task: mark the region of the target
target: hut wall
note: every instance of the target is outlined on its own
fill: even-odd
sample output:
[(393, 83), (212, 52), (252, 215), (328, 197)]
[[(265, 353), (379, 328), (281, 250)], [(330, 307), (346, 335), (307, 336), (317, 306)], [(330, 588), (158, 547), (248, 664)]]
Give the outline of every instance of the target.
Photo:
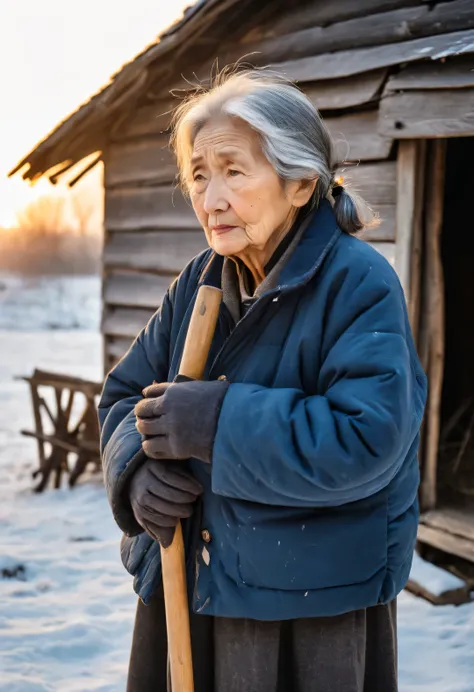
[[(469, 59), (461, 71), (449, 61), (437, 68), (419, 68), (419, 59), (440, 57), (451, 50), (468, 51), (474, 40), (474, 10), (471, 0), (442, 1), (432, 8), (420, 0), (363, 0), (357, 3), (347, 0), (335, 0), (331, 3), (306, 2), (296, 9), (292, 6), (246, 33), (233, 43), (228, 41), (211, 52), (222, 64), (258, 50), (252, 62), (269, 63), (289, 77), (295, 78), (324, 117), (334, 139), (342, 176), (369, 202), (380, 217), (380, 227), (367, 230), (363, 236), (396, 267), (406, 291), (416, 294), (419, 278), (412, 251), (419, 241), (417, 197), (423, 153), (414, 138), (436, 136), (436, 127), (454, 128), (448, 108), (437, 108), (438, 103), (448, 104), (445, 91), (455, 84), (457, 94), (452, 102), (467, 130), (472, 126), (471, 109), (467, 108), (474, 87)], [(104, 155), (105, 179), (104, 315), (105, 369), (109, 368), (122, 354), (159, 305), (169, 283), (195, 254), (207, 246), (189, 205), (175, 185), (176, 170), (165, 133), (176, 101), (168, 96), (170, 87), (187, 88), (182, 80), (164, 87), (158, 78), (145, 99), (136, 103), (130, 115), (114, 130)], [(175, 70), (190, 78), (208, 76), (212, 61), (196, 67), (189, 59), (185, 69)], [(437, 124), (426, 123), (425, 97), (435, 106), (428, 109)]]

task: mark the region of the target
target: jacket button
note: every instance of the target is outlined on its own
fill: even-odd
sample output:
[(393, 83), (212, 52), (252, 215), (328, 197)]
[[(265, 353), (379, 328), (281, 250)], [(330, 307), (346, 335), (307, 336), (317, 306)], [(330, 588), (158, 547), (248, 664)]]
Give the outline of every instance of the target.
[(228, 378), (224, 375), (222, 375), (217, 378), (220, 381), (226, 381), (227, 379)]
[(211, 533), (206, 529), (205, 529), (201, 531), (201, 536), (204, 542), (209, 543), (210, 543), (211, 539)]

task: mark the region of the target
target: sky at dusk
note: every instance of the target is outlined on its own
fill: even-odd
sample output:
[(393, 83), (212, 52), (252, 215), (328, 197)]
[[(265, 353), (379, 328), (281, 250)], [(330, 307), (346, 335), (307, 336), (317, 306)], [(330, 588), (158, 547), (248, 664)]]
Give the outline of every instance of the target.
[(40, 194), (48, 193), (54, 189), (47, 181), (41, 181), (32, 187), (18, 176), (10, 180), (6, 177), (9, 170), (55, 126), (108, 81), (109, 77), (150, 43), (191, 4), (194, 0), (135, 0), (131, 2), (108, 0), (84, 0), (80, 3), (65, 2), (61, 0), (23, 0), (15, 2), (4, 0), (0, 2), (0, 227), (14, 225), (17, 211)]

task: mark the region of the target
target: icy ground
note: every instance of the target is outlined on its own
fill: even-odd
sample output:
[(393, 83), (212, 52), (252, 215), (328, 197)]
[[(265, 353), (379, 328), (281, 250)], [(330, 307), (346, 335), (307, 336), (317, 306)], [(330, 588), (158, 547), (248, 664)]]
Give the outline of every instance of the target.
[[(135, 604), (130, 579), (121, 566), (118, 547), (119, 532), (113, 522), (100, 479), (87, 478), (74, 489), (50, 490), (39, 496), (31, 493), (31, 471), (36, 465), (36, 443), (19, 435), (19, 428), (32, 426), (29, 395), (26, 384), (13, 378), (41, 367), (95, 379), (101, 376), (101, 347), (98, 332), (84, 330), (98, 324), (99, 281), (62, 282), (62, 293), (48, 283), (11, 287), (7, 310), (0, 294), (0, 482), (0, 692), (124, 692)], [(404, 592), (399, 602), (400, 692), (474, 692), (474, 604), (460, 607), (434, 607)], [(17, 577), (2, 578), (2, 569), (15, 573)], [(61, 331), (59, 319), (70, 329)], [(44, 328), (48, 323), (57, 326), (54, 330)]]

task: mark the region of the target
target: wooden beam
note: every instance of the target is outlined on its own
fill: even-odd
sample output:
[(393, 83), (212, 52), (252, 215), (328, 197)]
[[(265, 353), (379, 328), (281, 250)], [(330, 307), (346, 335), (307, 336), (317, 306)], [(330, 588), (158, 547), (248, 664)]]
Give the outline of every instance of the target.
[(151, 309), (142, 309), (120, 308), (107, 307), (104, 312), (102, 331), (105, 335), (135, 338), (146, 325), (155, 311)]
[(135, 187), (106, 189), (105, 200), (105, 227), (111, 231), (126, 231), (152, 229), (199, 229), (199, 224), (189, 201), (184, 198), (179, 188), (172, 186), (163, 186), (155, 187), (147, 186)]
[(257, 29), (252, 31), (250, 35), (251, 40), (260, 36), (277, 36), (315, 26), (324, 26), (362, 16), (383, 12), (387, 12), (398, 8), (419, 5), (421, 0), (356, 0), (331, 0), (331, 3), (324, 3), (312, 2), (295, 10), (291, 3), (288, 4), (288, 10), (278, 16), (273, 17), (271, 21), (261, 30)]
[(315, 107), (320, 111), (345, 109), (369, 103), (375, 100), (387, 76), (387, 69), (381, 69), (364, 73), (348, 78), (344, 78), (327, 81), (310, 82), (300, 85)]
[(408, 312), (414, 340), (416, 345), (418, 345), (418, 338), (421, 302), (422, 263), (423, 241), (423, 215), (425, 195), (426, 146), (426, 141), (420, 140), (417, 145), (416, 182), (416, 189), (413, 222), (410, 277), (409, 282)]
[(325, 122), (330, 132), (335, 146), (337, 161), (361, 161), (386, 159), (390, 154), (393, 142), (393, 138), (377, 134), (378, 118), (378, 111), (372, 110), (329, 118), (325, 118)]
[(450, 534), (438, 529), (433, 528), (420, 524), (418, 528), (418, 540), (423, 543), (427, 544), (452, 555), (455, 555), (464, 559), (474, 562), (474, 543), (470, 540)]
[(430, 562), (425, 561), (415, 552), (409, 580), (406, 589), (415, 595), (423, 598), (434, 605), (459, 604), (470, 602), (470, 586), (462, 579), (448, 571)]
[(107, 273), (104, 279), (104, 302), (110, 305), (143, 308), (152, 308), (156, 310), (161, 303), (165, 294), (168, 289), (171, 282), (171, 277), (144, 273), (132, 273), (114, 272), (112, 273)]
[(417, 194), (417, 175), (418, 149), (416, 140), (408, 140), (399, 144), (397, 162), (397, 200), (396, 253), (396, 268), (407, 299), (409, 301), (413, 237), (414, 233), (414, 223)]
[(151, 104), (139, 107), (133, 110), (125, 121), (112, 132), (112, 141), (118, 141), (127, 138), (152, 134), (165, 134), (169, 128), (173, 112), (180, 102), (180, 100), (168, 94), (161, 101), (161, 99)]
[(382, 99), (380, 106), (378, 132), (384, 135), (401, 139), (474, 136), (474, 88), (463, 88), (465, 89), (441, 90), (409, 91), (402, 93), (386, 93)]
[(58, 373), (36, 369), (31, 377), (22, 376), (18, 378), (27, 382), (34, 386), (48, 386), (57, 389), (66, 389), (83, 393), (88, 396), (92, 396), (100, 394), (102, 388), (102, 384), (97, 382), (87, 380), (77, 377), (65, 375)]
[(176, 177), (177, 171), (175, 158), (169, 147), (169, 137), (165, 135), (143, 139), (113, 143), (108, 147), (105, 157), (105, 186), (108, 188), (119, 185), (144, 183), (157, 185), (165, 183), (172, 184)]
[(424, 291), (425, 299), (425, 317), (428, 334), (428, 365), (427, 372), (430, 384), (425, 418), (426, 434), (424, 442), (424, 453), (421, 492), (422, 507), (424, 511), (432, 509), (436, 506), (437, 490), (437, 471), (441, 400), (444, 366), (444, 285), (441, 252), (441, 236), (443, 216), (446, 140), (434, 140), (430, 146), (427, 183), (425, 249), (426, 262)]
[(439, 606), (448, 605), (459, 605), (471, 602), (471, 590), (468, 584), (466, 584), (456, 589), (452, 589), (445, 591), (438, 595), (433, 593), (423, 585), (410, 578), (405, 588), (409, 592), (416, 596), (424, 599), (433, 605)]
[(331, 53), (330, 57), (326, 54), (286, 62), (272, 65), (272, 67), (291, 79), (302, 82), (320, 80), (327, 80), (346, 77), (372, 70), (399, 64), (412, 62), (430, 58), (440, 59), (448, 56), (474, 52), (474, 30), (469, 30), (372, 47), (347, 50)]
[(371, 46), (386, 45), (412, 39), (474, 28), (474, 11), (472, 0), (452, 0), (448, 2), (441, 2), (432, 7), (425, 3), (408, 8), (404, 7), (382, 13), (378, 7), (374, 12), (343, 21), (337, 15), (333, 8), (335, 22), (325, 25), (313, 26), (279, 36), (247, 42), (243, 46), (238, 44), (225, 52), (222, 57), (222, 64), (232, 63), (241, 58), (242, 53), (256, 54), (250, 57), (251, 61), (259, 64), (276, 63), (282, 61), (288, 56), (292, 56), (293, 60), (312, 55), (318, 55)]
[(197, 231), (177, 231), (137, 232), (128, 233), (110, 233), (103, 254), (103, 261), (106, 269), (123, 269), (147, 271), (156, 274), (160, 273), (168, 275), (171, 279), (180, 272), (189, 261), (207, 247), (204, 233)]
[(420, 62), (409, 65), (390, 77), (387, 83), (385, 91), (390, 92), (404, 90), (451, 89), (474, 87), (474, 55), (468, 55), (458, 58), (454, 57), (444, 61)]
[(466, 538), (474, 543), (474, 513), (469, 508), (461, 507), (448, 506), (426, 512), (421, 515), (420, 522), (425, 525), (435, 529), (438, 529), (450, 534)]

